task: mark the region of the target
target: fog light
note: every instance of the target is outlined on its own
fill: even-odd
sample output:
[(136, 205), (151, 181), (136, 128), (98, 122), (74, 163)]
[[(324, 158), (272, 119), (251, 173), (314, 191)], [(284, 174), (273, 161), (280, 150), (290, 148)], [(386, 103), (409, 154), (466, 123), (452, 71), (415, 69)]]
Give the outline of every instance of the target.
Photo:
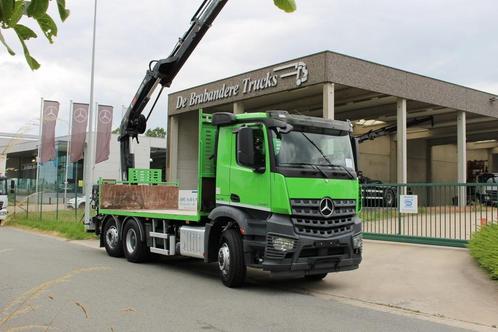
[(353, 237), (353, 247), (354, 249), (358, 249), (362, 248), (362, 234), (360, 233), (354, 236)]
[(293, 249), (295, 240), (287, 238), (279, 237), (274, 237), (273, 240), (273, 247), (277, 250), (281, 251), (286, 252)]

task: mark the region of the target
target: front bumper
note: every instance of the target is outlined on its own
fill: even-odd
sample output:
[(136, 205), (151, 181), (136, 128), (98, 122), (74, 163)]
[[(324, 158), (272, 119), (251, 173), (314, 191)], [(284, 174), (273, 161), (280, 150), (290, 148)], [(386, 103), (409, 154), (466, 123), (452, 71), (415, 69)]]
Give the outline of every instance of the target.
[[(362, 249), (353, 247), (353, 236), (361, 234), (361, 223), (358, 217), (354, 217), (355, 222), (352, 231), (335, 236), (325, 238), (321, 237), (315, 237), (296, 234), (294, 226), (289, 216), (273, 214), (266, 222), (267, 230), (265, 243), (253, 241), (245, 241), (246, 252), (254, 252), (255, 248), (259, 247), (259, 253), (264, 246), (264, 253), (260, 259), (261, 263), (256, 265), (266, 271), (271, 272), (272, 276), (279, 277), (300, 277), (308, 275), (345, 271), (357, 269), (362, 259)], [(295, 240), (293, 248), (285, 252), (275, 250), (272, 245), (272, 240), (278, 237), (282, 237)]]

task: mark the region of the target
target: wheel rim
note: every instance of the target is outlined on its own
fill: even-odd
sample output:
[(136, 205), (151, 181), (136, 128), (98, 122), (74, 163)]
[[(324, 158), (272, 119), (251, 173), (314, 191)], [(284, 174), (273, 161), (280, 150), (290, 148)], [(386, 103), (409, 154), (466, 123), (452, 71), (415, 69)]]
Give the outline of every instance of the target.
[(137, 245), (137, 238), (136, 233), (134, 229), (130, 228), (127, 232), (126, 237), (126, 244), (127, 250), (130, 254), (131, 253), (135, 252)]
[(223, 275), (225, 276), (229, 273), (230, 267), (230, 251), (228, 246), (227, 243), (223, 243), (219, 250), (218, 255), (218, 260), (219, 268)]
[(116, 226), (113, 225), (109, 227), (106, 232), (106, 241), (109, 247), (113, 249), (117, 246), (118, 240), (118, 232)]

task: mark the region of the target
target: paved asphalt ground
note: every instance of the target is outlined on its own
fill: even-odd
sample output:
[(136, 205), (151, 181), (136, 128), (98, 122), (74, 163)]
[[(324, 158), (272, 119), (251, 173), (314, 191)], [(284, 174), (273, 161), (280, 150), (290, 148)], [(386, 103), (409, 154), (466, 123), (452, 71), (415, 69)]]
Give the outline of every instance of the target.
[(40, 235), (30, 233), (3, 226), (0, 230), (0, 331), (191, 331), (195, 330), (236, 331), (454, 331), (459, 329), (431, 321), (380, 311), (292, 291), (292, 286), (301, 287), (303, 281), (284, 282), (270, 281), (260, 281), (260, 277), (252, 278), (250, 272), (247, 287), (240, 289), (229, 289), (224, 287), (218, 279), (215, 264), (206, 265), (192, 259), (170, 259), (164, 258), (157, 262), (145, 264), (132, 264), (123, 259), (111, 258), (103, 251)]

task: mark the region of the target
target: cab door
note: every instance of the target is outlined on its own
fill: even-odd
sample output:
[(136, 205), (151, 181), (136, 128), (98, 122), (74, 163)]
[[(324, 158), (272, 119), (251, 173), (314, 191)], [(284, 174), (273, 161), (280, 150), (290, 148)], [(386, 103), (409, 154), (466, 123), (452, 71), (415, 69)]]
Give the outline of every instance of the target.
[(238, 126), (233, 130), (230, 175), (230, 205), (266, 211), (270, 211), (270, 173), (268, 149), (268, 140), (267, 133), (264, 126), (259, 124), (243, 125), (254, 129), (254, 134), (253, 143), (255, 147), (255, 157), (263, 161), (265, 166), (264, 169), (256, 169), (241, 165), (238, 159), (237, 147), (238, 135), (238, 129), (243, 126)]

